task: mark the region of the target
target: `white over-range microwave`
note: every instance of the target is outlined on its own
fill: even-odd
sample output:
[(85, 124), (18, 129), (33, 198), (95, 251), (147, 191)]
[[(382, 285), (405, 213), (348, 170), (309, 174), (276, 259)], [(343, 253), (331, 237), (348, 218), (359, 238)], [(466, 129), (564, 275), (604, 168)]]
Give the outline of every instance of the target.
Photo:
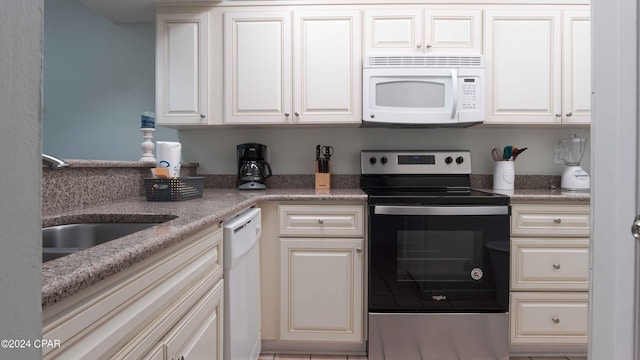
[(485, 68), (483, 56), (447, 56), (437, 55), (377, 56), (369, 55), (364, 57), (363, 68), (363, 126), (438, 127), (456, 126), (463, 127), (469, 126), (482, 122), (485, 118)]

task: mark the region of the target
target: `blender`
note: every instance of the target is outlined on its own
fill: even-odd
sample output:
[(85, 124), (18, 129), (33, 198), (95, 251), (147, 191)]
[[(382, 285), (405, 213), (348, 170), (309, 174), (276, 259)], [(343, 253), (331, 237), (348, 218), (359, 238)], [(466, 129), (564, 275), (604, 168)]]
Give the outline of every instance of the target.
[(561, 177), (561, 187), (563, 190), (582, 191), (588, 191), (590, 188), (590, 175), (580, 167), (580, 163), (586, 147), (587, 138), (578, 138), (576, 134), (572, 134), (565, 138), (561, 139), (556, 148), (556, 154), (560, 161), (565, 167)]

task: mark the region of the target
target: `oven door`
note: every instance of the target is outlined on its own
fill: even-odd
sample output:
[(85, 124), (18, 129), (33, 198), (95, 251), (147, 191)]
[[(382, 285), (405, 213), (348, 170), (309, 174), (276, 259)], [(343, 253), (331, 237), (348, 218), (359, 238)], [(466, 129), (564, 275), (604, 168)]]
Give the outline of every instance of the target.
[(369, 312), (504, 312), (508, 310), (509, 254), (509, 227), (510, 209), (508, 205), (495, 206), (402, 206), (371, 205), (369, 227)]

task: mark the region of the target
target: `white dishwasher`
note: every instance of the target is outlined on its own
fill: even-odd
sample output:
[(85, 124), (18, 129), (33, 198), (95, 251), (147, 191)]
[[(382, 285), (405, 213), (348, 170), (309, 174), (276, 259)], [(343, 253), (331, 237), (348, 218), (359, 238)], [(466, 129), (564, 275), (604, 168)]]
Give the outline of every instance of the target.
[(243, 212), (223, 223), (224, 303), (224, 360), (256, 360), (259, 356), (261, 349), (260, 277), (259, 268), (259, 241), (261, 230), (261, 209), (252, 208)]

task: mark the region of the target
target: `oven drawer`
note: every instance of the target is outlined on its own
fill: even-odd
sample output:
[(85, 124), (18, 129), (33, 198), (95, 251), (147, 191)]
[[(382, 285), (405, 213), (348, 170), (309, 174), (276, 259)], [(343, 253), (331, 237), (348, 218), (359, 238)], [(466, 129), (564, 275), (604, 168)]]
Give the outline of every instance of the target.
[(588, 296), (587, 292), (567, 293), (535, 293), (524, 292), (520, 293), (512, 293), (510, 299), (511, 314), (510, 339), (512, 344), (586, 344), (588, 337)]
[(515, 236), (589, 236), (589, 205), (554, 205), (532, 204), (512, 204), (511, 230), (511, 234)]
[(279, 205), (279, 228), (280, 236), (345, 236), (360, 237), (364, 236), (364, 206), (358, 205)]
[(582, 290), (587, 291), (589, 287), (589, 239), (546, 238), (542, 239), (522, 238), (511, 238), (511, 255), (512, 259), (511, 270), (511, 290)]

